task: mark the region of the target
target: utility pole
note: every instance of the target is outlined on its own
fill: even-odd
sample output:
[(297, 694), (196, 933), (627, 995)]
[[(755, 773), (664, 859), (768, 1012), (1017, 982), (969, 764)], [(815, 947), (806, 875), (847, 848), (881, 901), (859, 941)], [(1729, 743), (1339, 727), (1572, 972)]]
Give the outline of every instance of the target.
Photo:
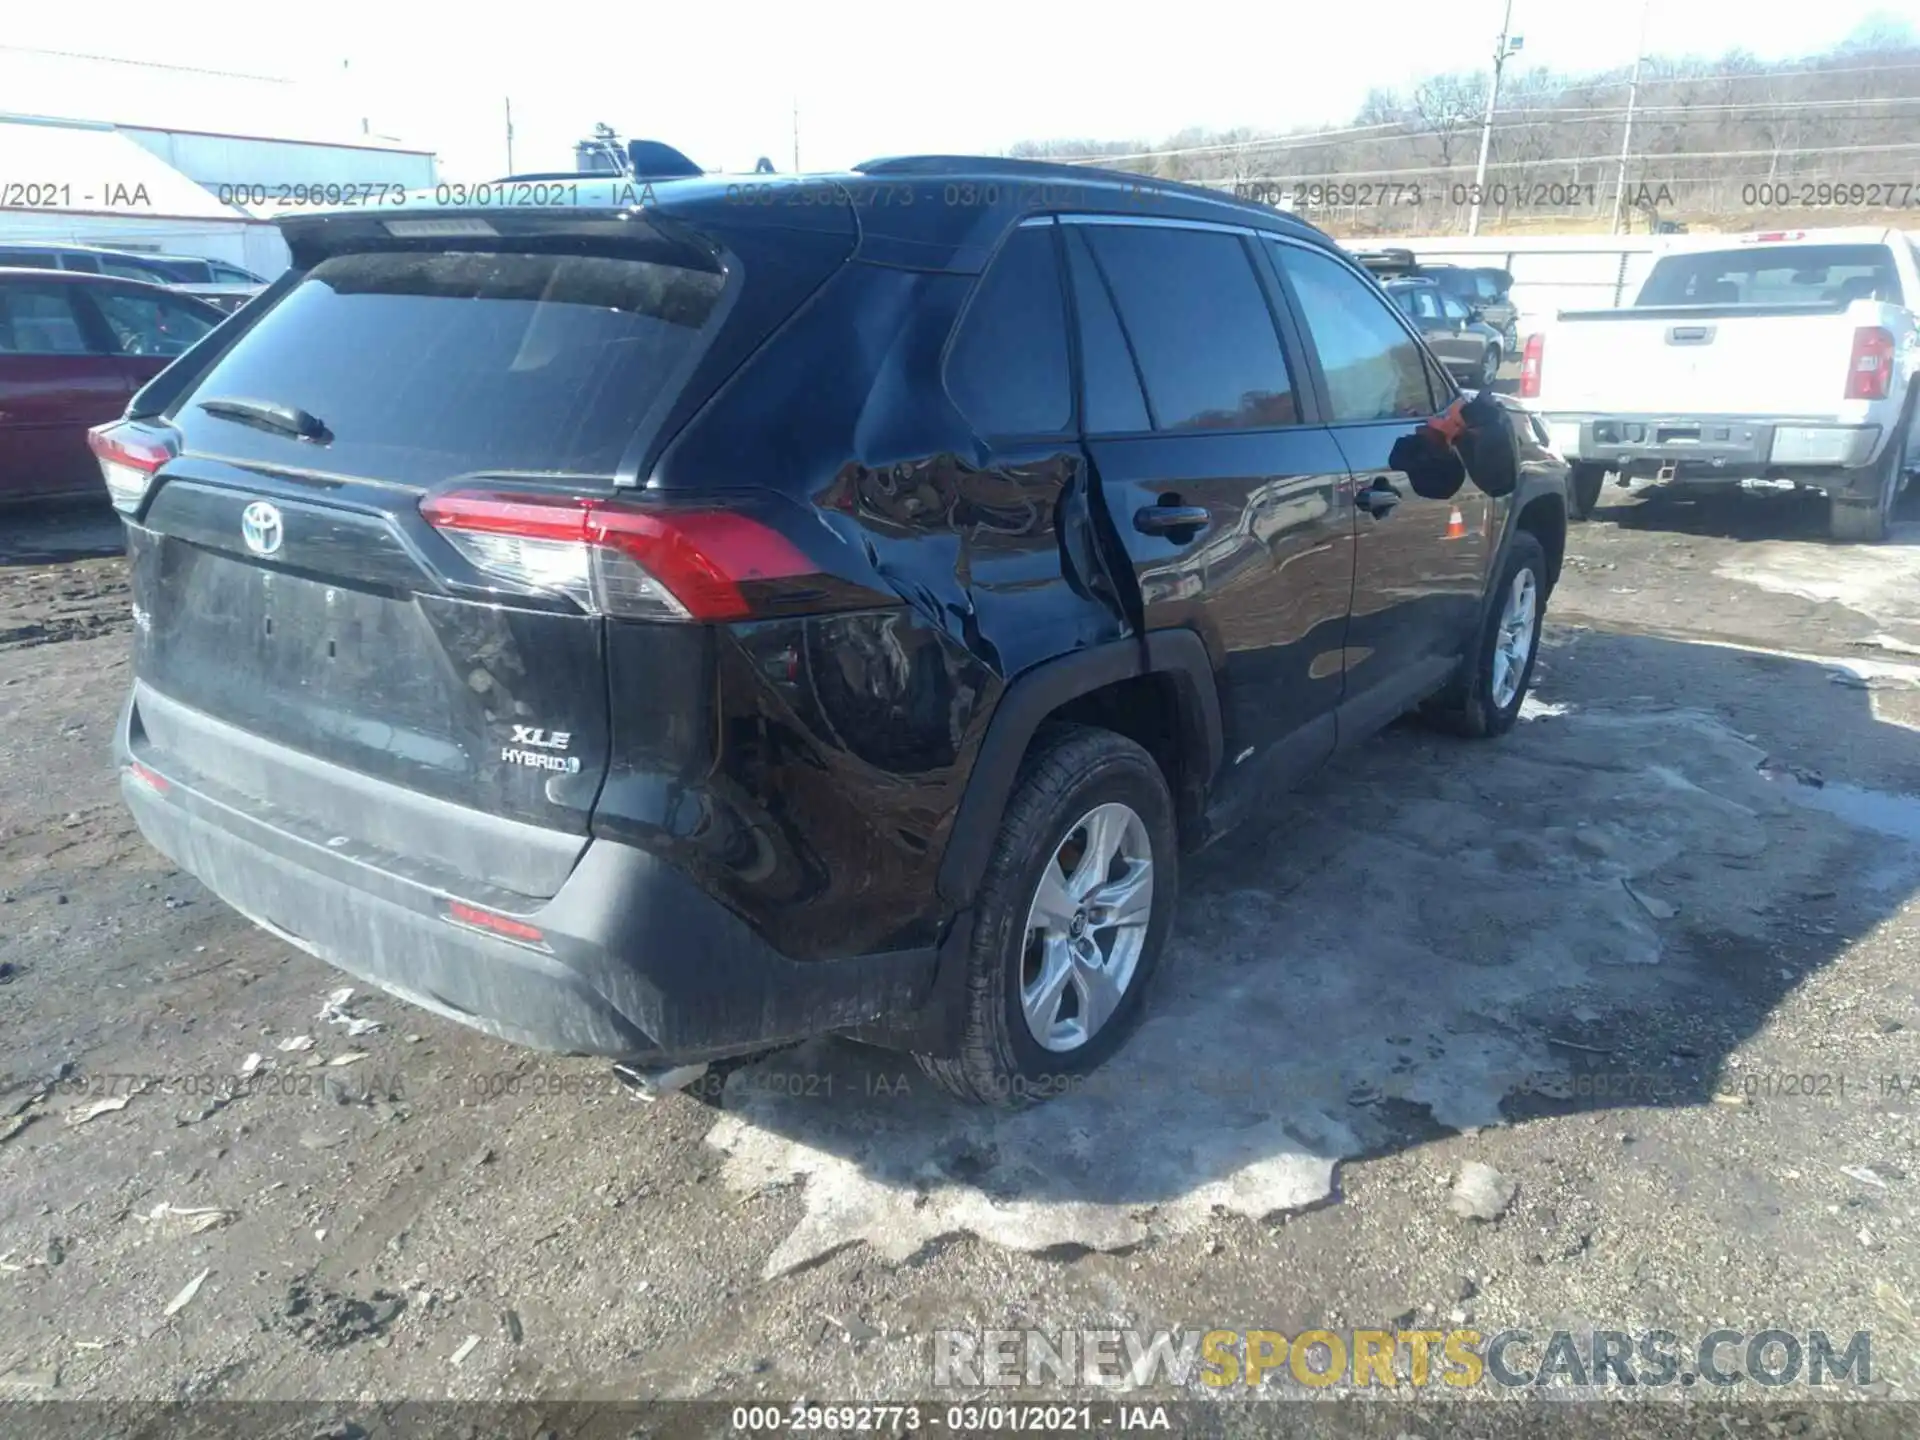
[(513, 149), (514, 132), (513, 127), (510, 95), (505, 100), (505, 135), (506, 157), (506, 173), (510, 175), (514, 173)]
[(1474, 199), (1470, 209), (1468, 235), (1477, 235), (1489, 155), (1493, 121), (1505, 60), (1522, 48), (1523, 37), (1510, 37), (1513, 0), (1506, 0), (1503, 22), (1494, 57), (1493, 77), (1483, 122), (1481, 141), (1474, 185)]
[(1638, 86), (1645, 57), (1647, 27), (1653, 0), (1645, 0), (1635, 60), (1631, 79), (1617, 179), (1611, 233), (1618, 234), (1621, 228), (1627, 171)]
[(800, 160), (798, 103), (796, 95), (792, 103), (792, 165), (794, 174), (800, 174)]

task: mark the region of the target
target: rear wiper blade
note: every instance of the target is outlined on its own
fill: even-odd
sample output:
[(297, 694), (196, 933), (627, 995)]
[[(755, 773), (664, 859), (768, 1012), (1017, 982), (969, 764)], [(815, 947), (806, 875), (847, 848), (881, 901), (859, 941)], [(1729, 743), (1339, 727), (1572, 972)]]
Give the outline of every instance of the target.
[(333, 437), (320, 418), (299, 407), (243, 397), (214, 397), (197, 403), (197, 407), (209, 414), (281, 433), (317, 443), (328, 443)]

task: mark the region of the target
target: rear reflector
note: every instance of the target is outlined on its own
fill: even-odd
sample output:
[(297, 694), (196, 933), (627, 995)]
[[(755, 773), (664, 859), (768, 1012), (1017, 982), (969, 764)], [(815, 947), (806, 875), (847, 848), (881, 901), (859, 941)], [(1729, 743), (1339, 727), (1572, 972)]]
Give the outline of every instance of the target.
[(1536, 331), (1527, 338), (1524, 348), (1518, 391), (1519, 398), (1536, 398), (1540, 395), (1544, 349), (1544, 335)]
[(536, 927), (508, 917), (455, 900), (447, 902), (446, 918), (466, 927), (484, 930), (529, 944), (545, 945), (544, 933)]
[(159, 468), (179, 453), (178, 435), (169, 427), (125, 420), (94, 427), (88, 431), (88, 443), (99, 463), (113, 506), (124, 513), (136, 512)]
[(170, 788), (170, 782), (156, 772), (138, 761), (130, 761), (127, 768), (129, 775), (139, 781), (158, 794), (166, 794)]
[(1883, 327), (1860, 327), (1855, 330), (1845, 392), (1846, 399), (1875, 400), (1886, 399), (1891, 390), (1896, 342), (1891, 332)]
[(420, 511), (476, 568), (526, 586), (565, 592), (591, 612), (658, 620), (725, 621), (748, 617), (752, 608), (741, 587), (744, 582), (785, 579), (817, 573), (818, 567), (778, 532), (747, 516), (727, 510), (651, 510), (620, 502), (496, 491), (462, 490), (425, 497)]

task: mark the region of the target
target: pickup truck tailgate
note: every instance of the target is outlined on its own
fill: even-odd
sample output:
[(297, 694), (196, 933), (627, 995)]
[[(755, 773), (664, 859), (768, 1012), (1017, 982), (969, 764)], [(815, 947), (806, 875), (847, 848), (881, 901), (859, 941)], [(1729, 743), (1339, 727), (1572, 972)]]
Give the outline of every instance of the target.
[(1827, 307), (1757, 307), (1675, 306), (1562, 314), (1543, 340), (1538, 408), (1549, 413), (1690, 414), (1775, 416), (1803, 414), (1837, 404), (1844, 394), (1856, 325), (1854, 317)]

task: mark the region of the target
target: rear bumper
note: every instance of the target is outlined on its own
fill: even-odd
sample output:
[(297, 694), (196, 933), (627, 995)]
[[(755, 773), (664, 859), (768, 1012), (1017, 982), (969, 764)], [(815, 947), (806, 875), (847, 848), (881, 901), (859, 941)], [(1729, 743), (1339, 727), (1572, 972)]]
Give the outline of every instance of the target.
[(1849, 423), (1817, 417), (1765, 417), (1706, 415), (1607, 415), (1543, 412), (1554, 449), (1571, 462), (1600, 464), (1626, 475), (1668, 474), (1693, 479), (1788, 478), (1845, 490), (1871, 487), (1873, 464), (1881, 448), (1884, 427), (1876, 423)]
[[(115, 743), (123, 796), (146, 839), (247, 918), (359, 979), (491, 1035), (544, 1050), (666, 1063), (722, 1056), (904, 1016), (925, 1000), (932, 985), (937, 951), (904, 951), (839, 959), (796, 961), (782, 955), (680, 871), (635, 846), (595, 838), (554, 896), (510, 908), (498, 890), (458, 895), (301, 829), (285, 814), (264, 819), (206, 777), (167, 772), (164, 757), (135, 756), (130, 745), (130, 702)], [(513, 939), (484, 928), (500, 921), (522, 928)]]

